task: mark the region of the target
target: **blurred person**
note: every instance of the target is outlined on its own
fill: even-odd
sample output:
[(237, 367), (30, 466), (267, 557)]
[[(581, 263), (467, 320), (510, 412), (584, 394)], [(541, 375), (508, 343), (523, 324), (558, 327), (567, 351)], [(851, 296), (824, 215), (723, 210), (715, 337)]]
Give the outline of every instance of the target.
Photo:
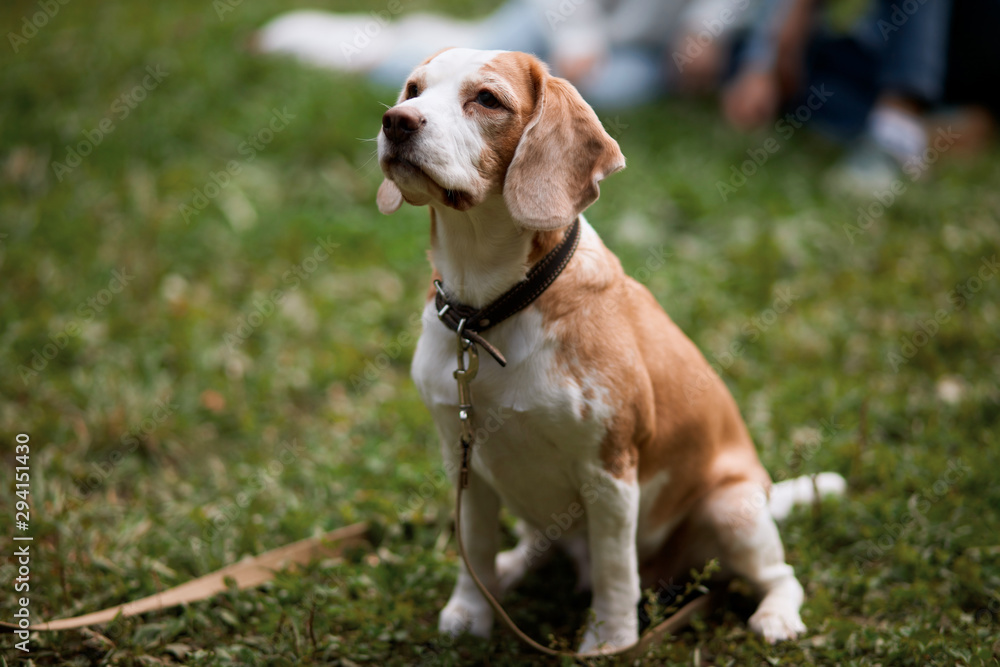
[(646, 102), (674, 89), (698, 91), (714, 87), (726, 63), (729, 35), (750, 23), (749, 7), (755, 0), (512, 0), (481, 20), (466, 21), (428, 13), (402, 14), (402, 0), (391, 0), (385, 9), (364, 14), (336, 14), (313, 11), (297, 11), (282, 15), (263, 27), (254, 40), (259, 51), (291, 54), (306, 62), (342, 71), (363, 72), (377, 82), (397, 87), (411, 70), (432, 53), (449, 46), (532, 52), (550, 63), (555, 73), (572, 81), (592, 105), (607, 108), (623, 108)]
[[(849, 35), (836, 35), (816, 18), (820, 0), (769, 0), (742, 53), (737, 74), (723, 95), (723, 111), (729, 123), (742, 130), (756, 129), (777, 116), (780, 108), (798, 109), (817, 88), (826, 91), (819, 109), (811, 105), (811, 124), (822, 133), (852, 145), (844, 159), (830, 174), (831, 183), (839, 190), (856, 191), (887, 187), (903, 171), (914, 180), (923, 176), (930, 162), (954, 146), (973, 147), (986, 143), (999, 109), (995, 64), (1000, 53), (994, 33), (1000, 25), (1000, 0), (876, 0)], [(952, 114), (950, 131), (947, 124), (930, 133), (928, 112), (962, 104), (961, 114)]]
[(731, 62), (734, 44), (741, 42), (753, 24), (762, 4), (759, 0), (695, 0), (688, 2), (681, 15), (676, 32), (678, 36), (672, 39), (670, 58), (676, 71), (675, 91), (684, 94), (704, 94), (716, 92), (727, 70), (731, 69)]

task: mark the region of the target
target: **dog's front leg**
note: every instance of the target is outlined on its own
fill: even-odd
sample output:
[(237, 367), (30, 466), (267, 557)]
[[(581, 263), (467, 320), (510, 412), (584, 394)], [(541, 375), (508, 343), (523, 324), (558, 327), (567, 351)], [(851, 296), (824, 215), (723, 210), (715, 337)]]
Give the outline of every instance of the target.
[[(461, 524), (458, 528), (462, 533), (465, 549), (470, 563), (483, 584), (496, 596), (498, 590), (495, 562), (499, 544), (499, 500), (497, 495), (484, 479), (470, 469), (468, 488), (463, 492)], [(492, 628), (494, 612), (469, 574), (464, 562), (460, 563), (457, 582), (449, 601), (440, 613), (439, 628), (440, 632), (455, 635), (467, 632), (488, 639)]]
[(636, 544), (636, 534), (640, 496), (638, 481), (625, 482), (602, 471), (600, 493), (586, 508), (591, 566), (592, 586), (592, 614), (579, 652), (611, 651), (634, 643), (638, 637), (637, 605), (641, 595)]

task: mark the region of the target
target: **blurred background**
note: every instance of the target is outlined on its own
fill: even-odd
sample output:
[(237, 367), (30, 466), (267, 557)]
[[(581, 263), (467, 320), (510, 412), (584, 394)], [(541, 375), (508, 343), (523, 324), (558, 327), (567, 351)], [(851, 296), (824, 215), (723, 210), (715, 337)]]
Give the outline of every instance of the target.
[[(1000, 493), (998, 489), (1000, 164), (991, 136), (995, 61), (970, 26), (995, 28), (996, 3), (840, 3), (771, 2), (670, 3), (381, 1), (102, 3), (85, 0), (7, 0), (0, 9), (0, 475), (3, 539), (14, 534), (15, 435), (30, 435), (32, 570), (30, 598), (34, 621), (92, 611), (164, 590), (252, 554), (362, 519), (374, 524), (375, 547), (279, 576), (274, 584), (151, 616), (31, 639), (33, 664), (545, 664), (502, 630), (490, 641), (438, 638), (435, 623), (452, 585), (457, 559), (451, 533), (452, 490), (440, 477), (436, 435), (407, 372), (428, 280), (426, 212), (409, 207), (387, 218), (373, 206), (380, 175), (373, 141), (408, 69), (447, 40), (536, 50), (580, 86), (627, 157), (628, 168), (605, 181), (588, 218), (631, 275), (649, 288), (729, 384), (774, 479), (833, 469), (849, 479), (847, 499), (797, 511), (781, 528), (789, 560), (805, 585), (807, 637), (772, 648), (744, 628), (753, 604), (737, 590), (732, 604), (649, 654), (643, 664), (989, 664), (1000, 656)], [(508, 609), (536, 637), (572, 637), (587, 608), (566, 563), (557, 559), (510, 598)], [(10, 540), (0, 565), (0, 619), (10, 620), (15, 608)], [(26, 658), (6, 636), (0, 643), (8, 661)], [(285, 12), (307, 8), (334, 14), (278, 19)], [(615, 14), (627, 5), (653, 13)]]

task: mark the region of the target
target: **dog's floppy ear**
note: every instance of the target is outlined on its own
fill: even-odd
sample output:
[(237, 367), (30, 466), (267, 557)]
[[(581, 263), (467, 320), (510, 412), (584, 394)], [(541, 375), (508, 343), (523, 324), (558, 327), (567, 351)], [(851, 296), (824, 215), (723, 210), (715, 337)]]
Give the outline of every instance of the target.
[(402, 193), (394, 182), (386, 178), (379, 187), (377, 193), (376, 201), (379, 211), (384, 214), (389, 215), (399, 209), (403, 201)]
[(555, 229), (569, 224), (599, 197), (599, 181), (624, 167), (625, 160), (616, 141), (607, 134), (595, 113), (568, 81), (550, 76), (538, 61), (532, 64), (536, 90), (536, 103), (534, 113), (522, 135), (506, 174), (503, 191), (505, 202), (515, 221), (525, 228), (540, 230)]

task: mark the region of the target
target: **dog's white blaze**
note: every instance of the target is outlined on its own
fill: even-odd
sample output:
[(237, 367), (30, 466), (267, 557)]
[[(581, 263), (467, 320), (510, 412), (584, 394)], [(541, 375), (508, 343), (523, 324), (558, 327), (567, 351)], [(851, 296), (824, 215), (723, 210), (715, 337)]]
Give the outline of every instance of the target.
[[(478, 73), (482, 66), (504, 51), (476, 51), (468, 49), (451, 49), (440, 54), (422, 68), (425, 86), (418, 97), (400, 102), (397, 106), (415, 108), (425, 117), (426, 124), (414, 139), (414, 147), (421, 157), (420, 166), (437, 184), (446, 189), (475, 192), (479, 190), (481, 178), (477, 168), (485, 145), (477, 122), (464, 113), (464, 101), (460, 96), (463, 85)], [(379, 133), (380, 152), (385, 141), (384, 134)]]

